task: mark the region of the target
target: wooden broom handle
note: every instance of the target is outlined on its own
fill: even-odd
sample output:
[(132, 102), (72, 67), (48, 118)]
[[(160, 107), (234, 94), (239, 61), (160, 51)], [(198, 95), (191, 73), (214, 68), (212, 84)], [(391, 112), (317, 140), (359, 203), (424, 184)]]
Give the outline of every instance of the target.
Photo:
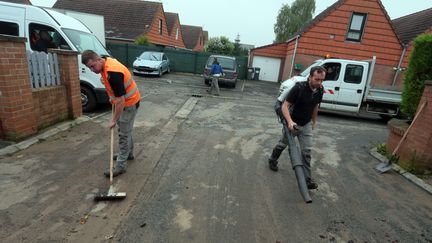
[[(110, 151), (110, 184), (112, 184), (113, 180), (113, 156), (114, 138), (114, 128), (110, 128), (111, 132)], [(114, 112), (115, 106), (116, 105), (112, 104), (112, 117), (114, 117)]]

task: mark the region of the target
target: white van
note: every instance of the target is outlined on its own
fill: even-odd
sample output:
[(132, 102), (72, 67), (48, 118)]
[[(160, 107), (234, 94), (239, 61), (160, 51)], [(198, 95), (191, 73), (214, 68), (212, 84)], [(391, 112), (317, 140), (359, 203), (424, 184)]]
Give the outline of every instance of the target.
[[(0, 1), (0, 34), (17, 36), (27, 38), (26, 49), (30, 51), (46, 51), (46, 48), (55, 48), (67, 50), (72, 50), (81, 53), (85, 50), (90, 49), (102, 56), (107, 56), (109, 55), (105, 48), (85, 25), (76, 19), (49, 8), (44, 8), (30, 5), (16, 4), (4, 2)], [(101, 81), (101, 76), (90, 71), (85, 65), (81, 64), (81, 57), (79, 54), (78, 59), (79, 72), (81, 88), (81, 98), (83, 107), (83, 111), (90, 111), (94, 109), (98, 103), (104, 103), (108, 102), (108, 98), (105, 87)]]

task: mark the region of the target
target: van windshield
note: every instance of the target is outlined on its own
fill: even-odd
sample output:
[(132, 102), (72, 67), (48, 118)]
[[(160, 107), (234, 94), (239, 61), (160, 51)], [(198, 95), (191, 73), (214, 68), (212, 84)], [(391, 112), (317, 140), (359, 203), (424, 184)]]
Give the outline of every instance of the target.
[(65, 33), (76, 48), (81, 53), (86, 50), (91, 50), (95, 51), (98, 55), (105, 55), (109, 56), (108, 52), (106, 50), (97, 38), (93, 35), (92, 34), (76, 30), (63, 28), (64, 33)]
[(318, 60), (313, 63), (300, 74), (300, 76), (304, 77), (308, 77), (310, 73), (310, 69), (315, 66), (317, 66), (322, 63), (322, 60)]

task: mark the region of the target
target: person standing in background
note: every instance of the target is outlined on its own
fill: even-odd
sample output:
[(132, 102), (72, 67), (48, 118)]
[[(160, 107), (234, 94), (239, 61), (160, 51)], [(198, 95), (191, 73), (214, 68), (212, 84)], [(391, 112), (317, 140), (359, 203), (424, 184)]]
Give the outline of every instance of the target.
[(218, 96), (220, 95), (220, 91), (218, 81), (219, 77), (223, 76), (223, 70), (216, 57), (215, 57), (213, 61), (212, 67), (210, 73), (211, 78), (212, 76), (212, 82), (210, 87), (208, 91), (206, 92), (211, 93), (213, 88), (215, 88), (217, 93), (215, 94)]

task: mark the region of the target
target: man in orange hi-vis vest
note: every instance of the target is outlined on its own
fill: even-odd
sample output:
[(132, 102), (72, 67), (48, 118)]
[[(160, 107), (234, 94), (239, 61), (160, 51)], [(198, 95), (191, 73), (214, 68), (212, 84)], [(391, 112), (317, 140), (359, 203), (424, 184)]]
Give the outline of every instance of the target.
[[(88, 67), (93, 72), (101, 75), (109, 97), (114, 109), (112, 119), (109, 124), (109, 129), (113, 129), (118, 124), (119, 142), (119, 152), (118, 156), (114, 156), (116, 163), (113, 172), (114, 177), (126, 172), (127, 160), (134, 160), (132, 131), (135, 118), (140, 101), (140, 94), (137, 86), (129, 70), (122, 64), (115, 59), (108, 57), (102, 57), (93, 51), (91, 50), (87, 50), (82, 53), (82, 63)], [(109, 171), (103, 173), (109, 178)]]

